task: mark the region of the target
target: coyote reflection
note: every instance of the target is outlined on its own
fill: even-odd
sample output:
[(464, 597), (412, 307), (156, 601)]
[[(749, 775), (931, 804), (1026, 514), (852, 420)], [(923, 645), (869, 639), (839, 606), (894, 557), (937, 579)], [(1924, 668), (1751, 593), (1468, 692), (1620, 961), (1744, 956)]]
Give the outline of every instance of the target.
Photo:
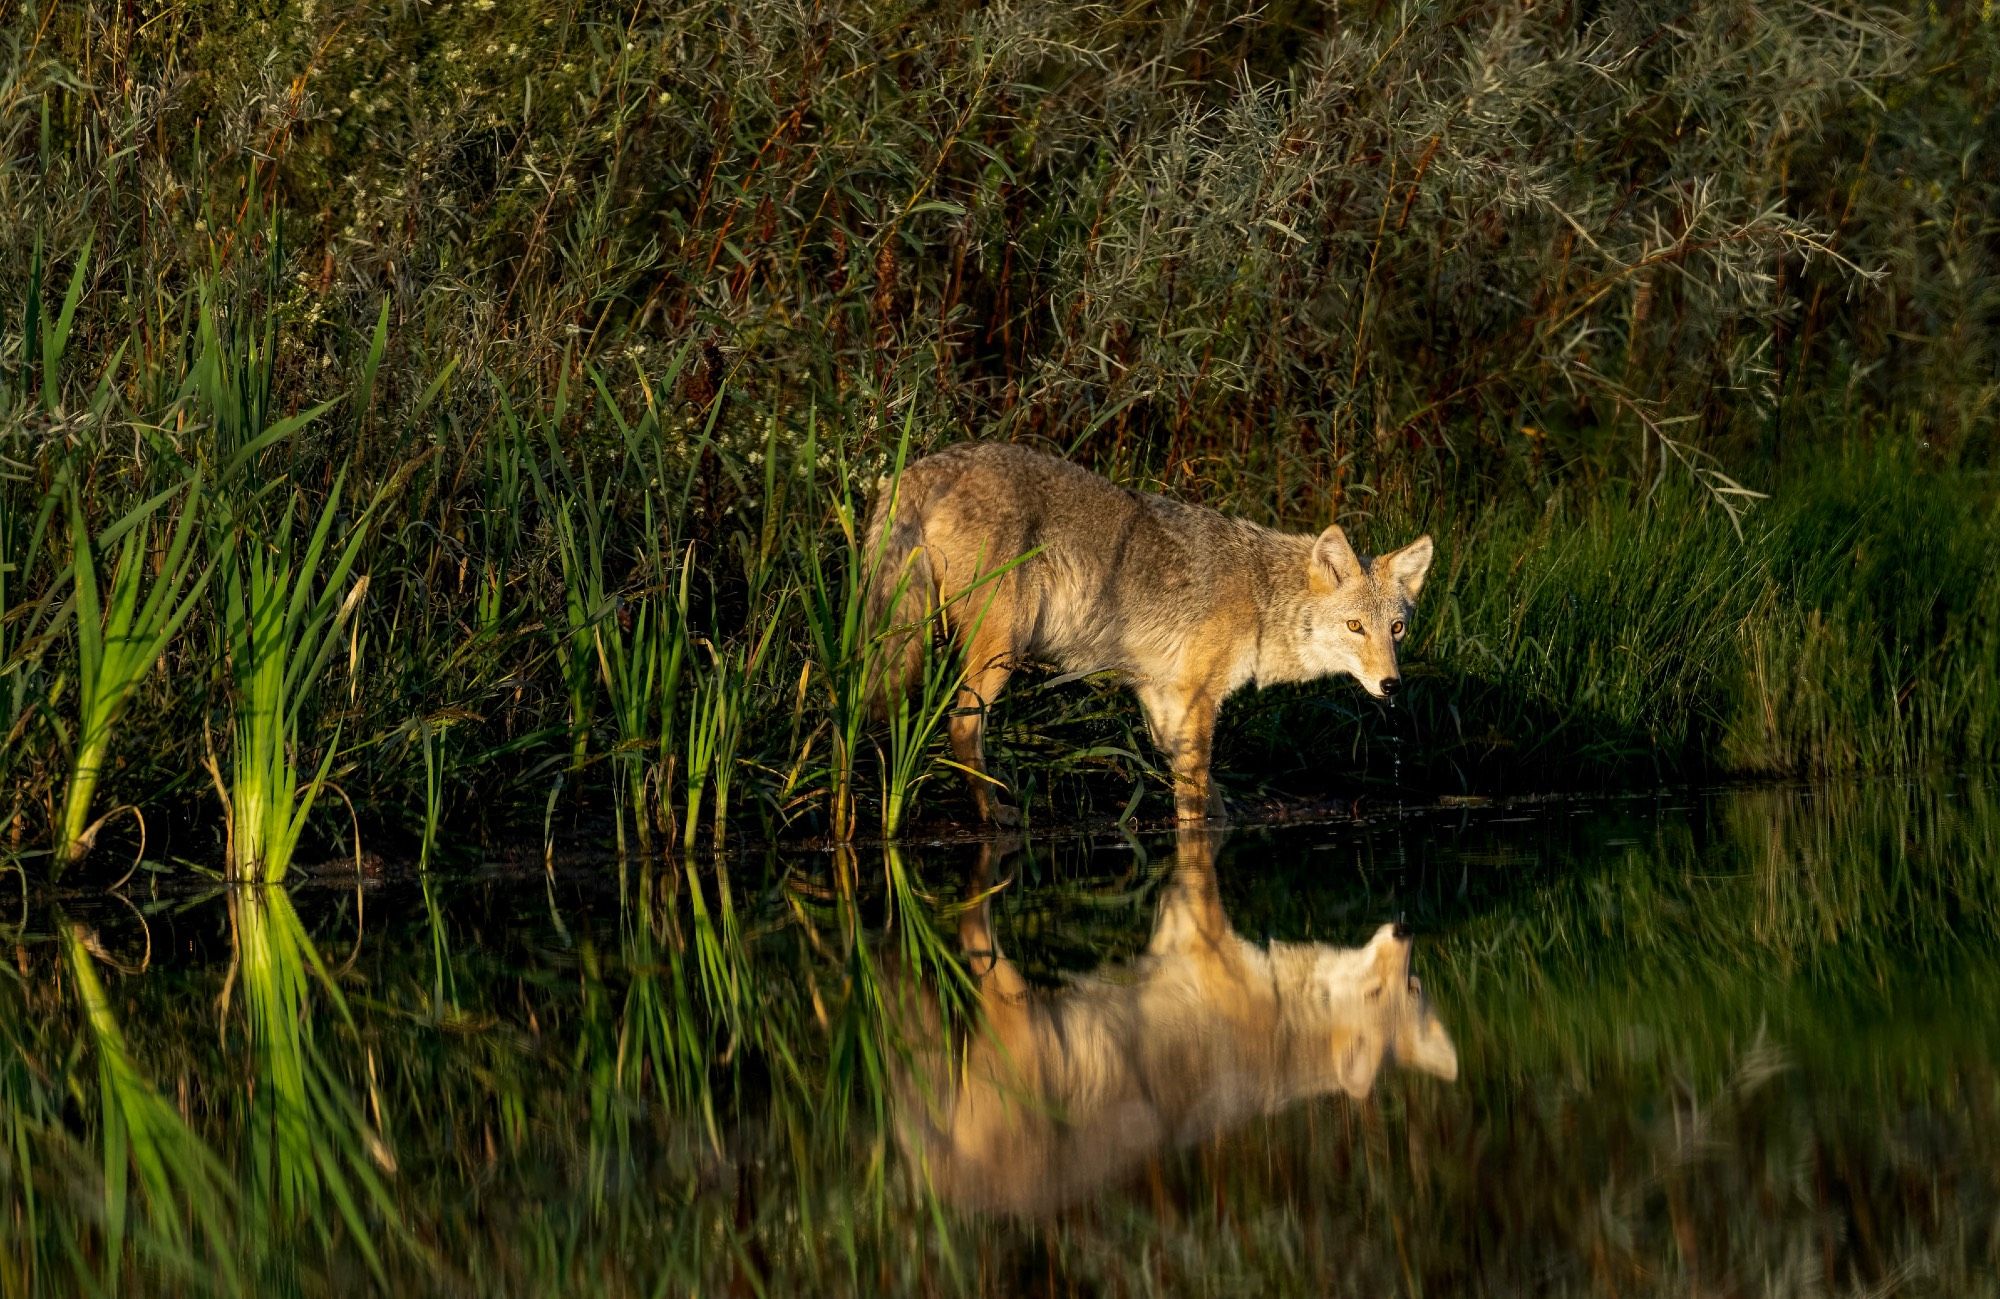
[(1388, 1059), (1451, 1080), (1458, 1073), (1455, 1049), (1411, 973), (1409, 935), (1385, 924), (1364, 947), (1349, 949), (1314, 943), (1251, 944), (1235, 935), (1220, 904), (1214, 867), (1215, 832), (1184, 829), (1148, 948), (1129, 968), (1106, 967), (1053, 993), (1033, 990), (999, 949), (990, 924), (989, 851), (973, 881), (977, 901), (960, 920), (960, 941), (974, 982), (976, 1013), (959, 1041), (949, 1041), (934, 1003), (920, 1002), (909, 1023), (913, 1050), (898, 1093), (898, 1140), (939, 1196), (962, 1207), (1020, 1214), (1048, 1212), (1083, 1197), (1161, 1150), (1195, 1142), (1300, 1099), (1339, 1091), (1365, 1096)]

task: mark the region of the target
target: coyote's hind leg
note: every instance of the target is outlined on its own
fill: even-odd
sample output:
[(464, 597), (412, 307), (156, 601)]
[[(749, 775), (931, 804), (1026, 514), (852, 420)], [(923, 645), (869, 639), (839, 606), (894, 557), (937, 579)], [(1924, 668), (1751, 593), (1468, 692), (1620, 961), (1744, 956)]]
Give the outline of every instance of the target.
[(979, 634), (968, 651), (966, 675), (948, 724), (954, 755), (966, 773), (980, 818), (1005, 827), (1019, 824), (1019, 811), (1000, 796), (1000, 787), (987, 776), (982, 742), (987, 712), (1011, 676), (1012, 652), (1004, 637)]

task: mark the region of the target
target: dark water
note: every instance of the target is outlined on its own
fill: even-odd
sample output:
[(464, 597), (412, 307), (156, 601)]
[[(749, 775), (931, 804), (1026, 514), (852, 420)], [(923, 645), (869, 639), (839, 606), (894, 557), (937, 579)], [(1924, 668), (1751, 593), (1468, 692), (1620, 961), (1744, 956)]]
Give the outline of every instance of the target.
[(2000, 1294), (2000, 805), (1978, 784), (1954, 783), (1412, 810), (1194, 839), (1169, 834), (739, 857), (698, 873), (605, 864), (369, 884), (322, 880), (240, 897), (127, 888), (133, 902), (31, 899), (1, 987), (0, 1293), (798, 1294)]

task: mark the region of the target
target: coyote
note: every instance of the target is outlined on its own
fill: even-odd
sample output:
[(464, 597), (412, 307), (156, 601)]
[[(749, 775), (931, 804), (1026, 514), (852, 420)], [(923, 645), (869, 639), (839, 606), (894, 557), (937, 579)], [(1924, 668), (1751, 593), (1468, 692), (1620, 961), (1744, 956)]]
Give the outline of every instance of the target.
[(1385, 1060), (1451, 1081), (1459, 1070), (1455, 1048), (1410, 971), (1412, 942), (1406, 930), (1385, 924), (1364, 947), (1349, 949), (1314, 943), (1252, 944), (1235, 935), (1220, 903), (1213, 864), (1217, 832), (1184, 828), (1148, 948), (1131, 968), (1107, 967), (1056, 992), (1033, 991), (993, 938), (984, 868), (973, 878), (973, 903), (961, 916), (959, 939), (975, 988), (975, 1013), (954, 1042), (935, 1006), (902, 984), (896, 1001), (911, 1050), (894, 1084), (896, 1136), (907, 1160), (941, 1197), (964, 1208), (1029, 1216), (1049, 1213), (1132, 1171), (1157, 1152), (1195, 1143), (1305, 1098), (1338, 1092), (1367, 1096)]
[(1213, 511), (1125, 488), (1060, 459), (1008, 444), (962, 444), (920, 460), (878, 491), (867, 535), (873, 625), (898, 628), (888, 638), (881, 699), (906, 688), (921, 664), (924, 615), (942, 605), (966, 653), (965, 674), (949, 731), (956, 758), (967, 769), (981, 818), (1012, 825), (1017, 813), (999, 799), (983, 765), (984, 716), (1019, 663), (1040, 658), (1072, 673), (1115, 670), (1136, 689), (1154, 741), (1171, 762), (1178, 819), (1192, 822), (1224, 811), (1209, 774), (1213, 727), (1222, 700), (1244, 685), (1305, 681), (1346, 672), (1378, 699), (1394, 695), (1400, 683), (1397, 653), (1433, 555), (1429, 536), (1372, 560), (1359, 557), (1338, 525), (1313, 536), (1285, 534)]

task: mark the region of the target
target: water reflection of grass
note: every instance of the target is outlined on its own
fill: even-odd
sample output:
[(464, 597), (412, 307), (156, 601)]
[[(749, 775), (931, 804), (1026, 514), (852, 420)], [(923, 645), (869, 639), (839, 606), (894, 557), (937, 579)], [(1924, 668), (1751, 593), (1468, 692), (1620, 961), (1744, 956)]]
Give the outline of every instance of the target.
[[(1873, 793), (1753, 791), (1729, 795), (1707, 837), (1670, 824), (1643, 844), (1615, 850), (1608, 862), (1556, 859), (1540, 883), (1470, 923), (1440, 954), (1444, 976), (1478, 996), (1489, 1015), (1569, 1013), (1558, 1033), (1493, 1030), (1501, 1040), (1538, 1042), (1570, 1051), (1619, 1049), (1617, 1035), (1663, 1012), (1683, 1027), (1673, 1040), (1683, 1058), (1697, 1042), (1726, 1043), (1787, 1008), (1801, 1031), (1817, 1027), (1827, 1063), (1838, 1061), (1860, 1007), (1895, 1008), (1877, 1027), (1890, 1033), (1908, 1012), (1969, 1026), (1980, 1009), (2000, 1009), (1992, 981), (1974, 977), (1996, 960), (1992, 918), (2000, 915), (2000, 878), (1991, 865), (2000, 846), (2000, 805), (1980, 786), (1914, 786)], [(1914, 988), (1932, 989), (1937, 1003), (1930, 1013), (1908, 1003)], [(1944, 1056), (1963, 1050), (1964, 1041), (1938, 1040)], [(1531, 943), (1537, 959), (1525, 966), (1516, 953)], [(1794, 1053), (1808, 1045), (1794, 1033)]]
[[(1467, 856), (1516, 855), (1508, 834), (1559, 845), (1455, 898), (1415, 899), (1420, 970), (1461, 1050), (1457, 1085), (1394, 1076), (1369, 1103), (1314, 1102), (1171, 1157), (1093, 1206), (1041, 1225), (965, 1220), (914, 1187), (886, 1137), (887, 1076), (900, 1055), (898, 989), (957, 987), (946, 903), (958, 887), (946, 858), (882, 857), (703, 870), (700, 895), (674, 870), (634, 868), (618, 905), (555, 888), (559, 929), (534, 890), (433, 880), (454, 941), (432, 953), (417, 892), (377, 897), (351, 966), (327, 967), (285, 893), (245, 890), (229, 903), (238, 961), (223, 1022), (248, 1026), (241, 1051), (214, 1033), (226, 970), (207, 964), (118, 977), (108, 992), (74, 933), (61, 946), (71, 990), (52, 1000), (47, 979), (5, 978), (0, 1227), (12, 1293), (49, 1293), (144, 1265), (148, 1292), (224, 1293), (260, 1285), (316, 1295), (385, 1282), (398, 1293), (1027, 1293), (1852, 1293), (1904, 1280), (1954, 1295), (1992, 1289), (2000, 1080), (1981, 1035), (1994, 1020), (1995, 952), (1971, 921), (1995, 913), (1989, 858), (2000, 808), (1977, 790), (1732, 794), (1705, 814), (1637, 831), (1629, 814), (1562, 838), (1535, 824), (1470, 831)], [(1070, 847), (1016, 860), (995, 908), (1026, 968), (1073, 967), (1144, 940), (1156, 868), (1125, 852), (1088, 859)], [(1244, 837), (1221, 866), (1232, 919), (1244, 933), (1350, 940), (1346, 880), (1297, 839)], [(109, 1236), (103, 1158), (121, 1131), (155, 1133), (162, 1190), (132, 1155), (134, 1230)], [(1442, 837), (1404, 845), (1453, 867)], [(459, 1005), (438, 1011), (440, 960)], [(324, 914), (336, 895), (312, 892), (305, 913)], [(202, 1262), (226, 1246), (238, 1272)]]
[[(234, 975), (243, 1000), (253, 1073), (241, 1101), (246, 1160), (254, 1193), (286, 1240), (293, 1225), (307, 1225), (330, 1247), (339, 1231), (378, 1279), (385, 1279), (379, 1237), (406, 1238), (387, 1178), (395, 1172), (395, 1159), (356, 1101), (348, 1074), (333, 1067), (319, 1040), (319, 1021), (333, 1032), (353, 1025), (341, 992), (281, 887), (233, 890), (229, 899), (236, 944)], [(281, 1254), (272, 1259), (282, 1273), (288, 1260)], [(323, 1000), (331, 1014), (317, 1010), (314, 1000)]]
[[(153, 1085), (137, 1064), (97, 972), (86, 933), (72, 924), (62, 928), (63, 961), (97, 1060), (97, 1124), (102, 1153), (101, 1248), (98, 1283), (115, 1293), (130, 1261), (192, 1281), (204, 1267), (213, 1268), (226, 1291), (244, 1280), (235, 1251), (238, 1199), (224, 1164)], [(28, 1153), (32, 1105), (15, 1110), (17, 1155)], [(48, 1207), (58, 1213), (83, 1206), (57, 1203)]]

